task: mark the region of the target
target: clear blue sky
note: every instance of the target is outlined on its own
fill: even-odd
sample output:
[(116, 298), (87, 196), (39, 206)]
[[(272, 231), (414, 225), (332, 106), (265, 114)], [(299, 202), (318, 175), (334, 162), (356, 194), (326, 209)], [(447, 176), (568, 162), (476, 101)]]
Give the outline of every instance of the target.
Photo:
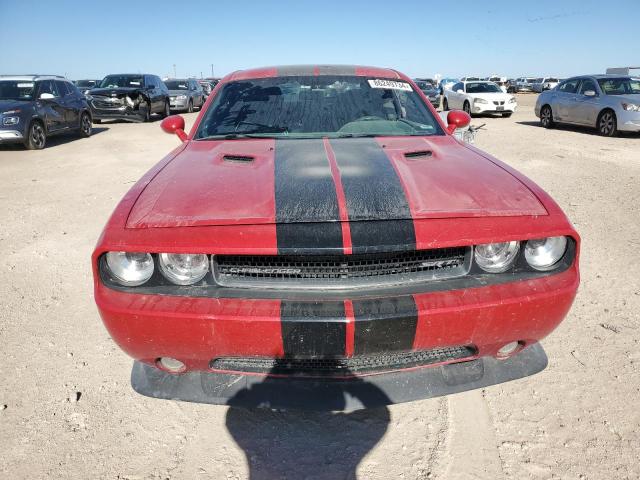
[(109, 73), (136, 72), (171, 74), (175, 63), (178, 76), (210, 75), (212, 63), (217, 77), (235, 70), (265, 65), (311, 63), (352, 63), (393, 67), (411, 76), (430, 76), (438, 73), (449, 76), (502, 74), (507, 76), (538, 75), (568, 76), (574, 74), (603, 72), (609, 66), (640, 65), (640, 0), (597, 1), (593, 0), (430, 1), (322, 0), (251, 0), (222, 2), (194, 0), (119, 0), (75, 1), (0, 0), (0, 73), (40, 73), (65, 74), (70, 78), (100, 78)]

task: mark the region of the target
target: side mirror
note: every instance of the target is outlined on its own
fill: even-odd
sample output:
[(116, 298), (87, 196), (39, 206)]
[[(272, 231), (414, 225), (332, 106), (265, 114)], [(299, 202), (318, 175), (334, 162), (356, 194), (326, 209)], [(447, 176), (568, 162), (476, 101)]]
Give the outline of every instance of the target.
[(588, 97), (594, 97), (596, 96), (596, 92), (592, 90), (588, 90), (584, 92), (584, 95)]
[(458, 93), (463, 94), (464, 92), (464, 90), (463, 89), (459, 89), (455, 92)]
[(55, 97), (53, 94), (49, 93), (42, 93), (39, 98), (39, 99), (43, 100), (47, 100), (54, 99)]
[(164, 132), (177, 135), (183, 143), (187, 139), (187, 135), (184, 130), (185, 128), (185, 122), (183, 117), (179, 115), (173, 115), (167, 117), (162, 121), (160, 126)]
[(448, 133), (452, 134), (458, 129), (467, 127), (471, 121), (471, 117), (466, 112), (458, 110), (453, 110), (448, 113), (447, 118), (447, 122), (448, 124), (447, 129)]

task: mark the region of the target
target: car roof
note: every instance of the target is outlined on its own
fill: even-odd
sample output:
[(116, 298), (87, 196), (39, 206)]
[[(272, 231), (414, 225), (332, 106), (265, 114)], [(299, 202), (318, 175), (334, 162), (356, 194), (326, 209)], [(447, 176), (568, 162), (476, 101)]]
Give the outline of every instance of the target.
[(0, 79), (5, 80), (33, 81), (40, 80), (45, 80), (52, 79), (63, 80), (70, 81), (66, 77), (58, 75), (45, 75), (29, 74), (24, 75), (0, 75)]
[(362, 76), (383, 78), (400, 79), (408, 80), (407, 77), (392, 69), (366, 66), (352, 65), (343, 65), (323, 64), (321, 65), (292, 65), (265, 67), (234, 72), (228, 75), (223, 80), (228, 82), (240, 80), (289, 76), (318, 76), (325, 75), (348, 76)]

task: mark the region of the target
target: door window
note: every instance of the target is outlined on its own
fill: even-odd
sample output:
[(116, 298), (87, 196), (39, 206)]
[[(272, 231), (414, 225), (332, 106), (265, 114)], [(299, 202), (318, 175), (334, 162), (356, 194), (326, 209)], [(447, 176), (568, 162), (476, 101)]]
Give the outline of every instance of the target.
[(568, 93), (572, 94), (576, 92), (578, 86), (579, 80), (580, 79), (576, 79), (572, 80), (569, 80), (560, 85), (558, 88), (559, 91), (564, 93)]
[(582, 81), (578, 94), (585, 95), (585, 92), (590, 91), (590, 90), (596, 92), (597, 92), (596, 86), (594, 81), (590, 79), (586, 79)]
[(55, 81), (56, 86), (60, 95), (64, 97), (69, 95), (72, 93), (66, 82), (62, 81)]
[(54, 81), (52, 80), (46, 80), (41, 82), (40, 83), (40, 88), (39, 95), (42, 95), (44, 93), (48, 93), (54, 96), (55, 97), (59, 97), (60, 95)]

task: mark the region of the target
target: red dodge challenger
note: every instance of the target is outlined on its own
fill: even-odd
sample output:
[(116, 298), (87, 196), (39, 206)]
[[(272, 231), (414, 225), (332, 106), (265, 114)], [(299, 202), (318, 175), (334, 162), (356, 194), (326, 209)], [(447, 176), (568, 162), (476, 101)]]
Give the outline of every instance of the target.
[(118, 345), (135, 360), (131, 384), (138, 393), (158, 398), (253, 407), (350, 410), (461, 392), (527, 376), (543, 370), (548, 360), (539, 342), (561, 322), (572, 305), (579, 283), (579, 236), (557, 204), (537, 185), (507, 165), (454, 137), (455, 129), (467, 126), (470, 119), (464, 112), (452, 111), (445, 125), (417, 86), (407, 76), (387, 68), (320, 65), (265, 68), (232, 73), (219, 82), (189, 133), (178, 115), (163, 120), (162, 129), (177, 134), (183, 143), (148, 172), (123, 198), (105, 227), (92, 257), (96, 303), (105, 325)]

